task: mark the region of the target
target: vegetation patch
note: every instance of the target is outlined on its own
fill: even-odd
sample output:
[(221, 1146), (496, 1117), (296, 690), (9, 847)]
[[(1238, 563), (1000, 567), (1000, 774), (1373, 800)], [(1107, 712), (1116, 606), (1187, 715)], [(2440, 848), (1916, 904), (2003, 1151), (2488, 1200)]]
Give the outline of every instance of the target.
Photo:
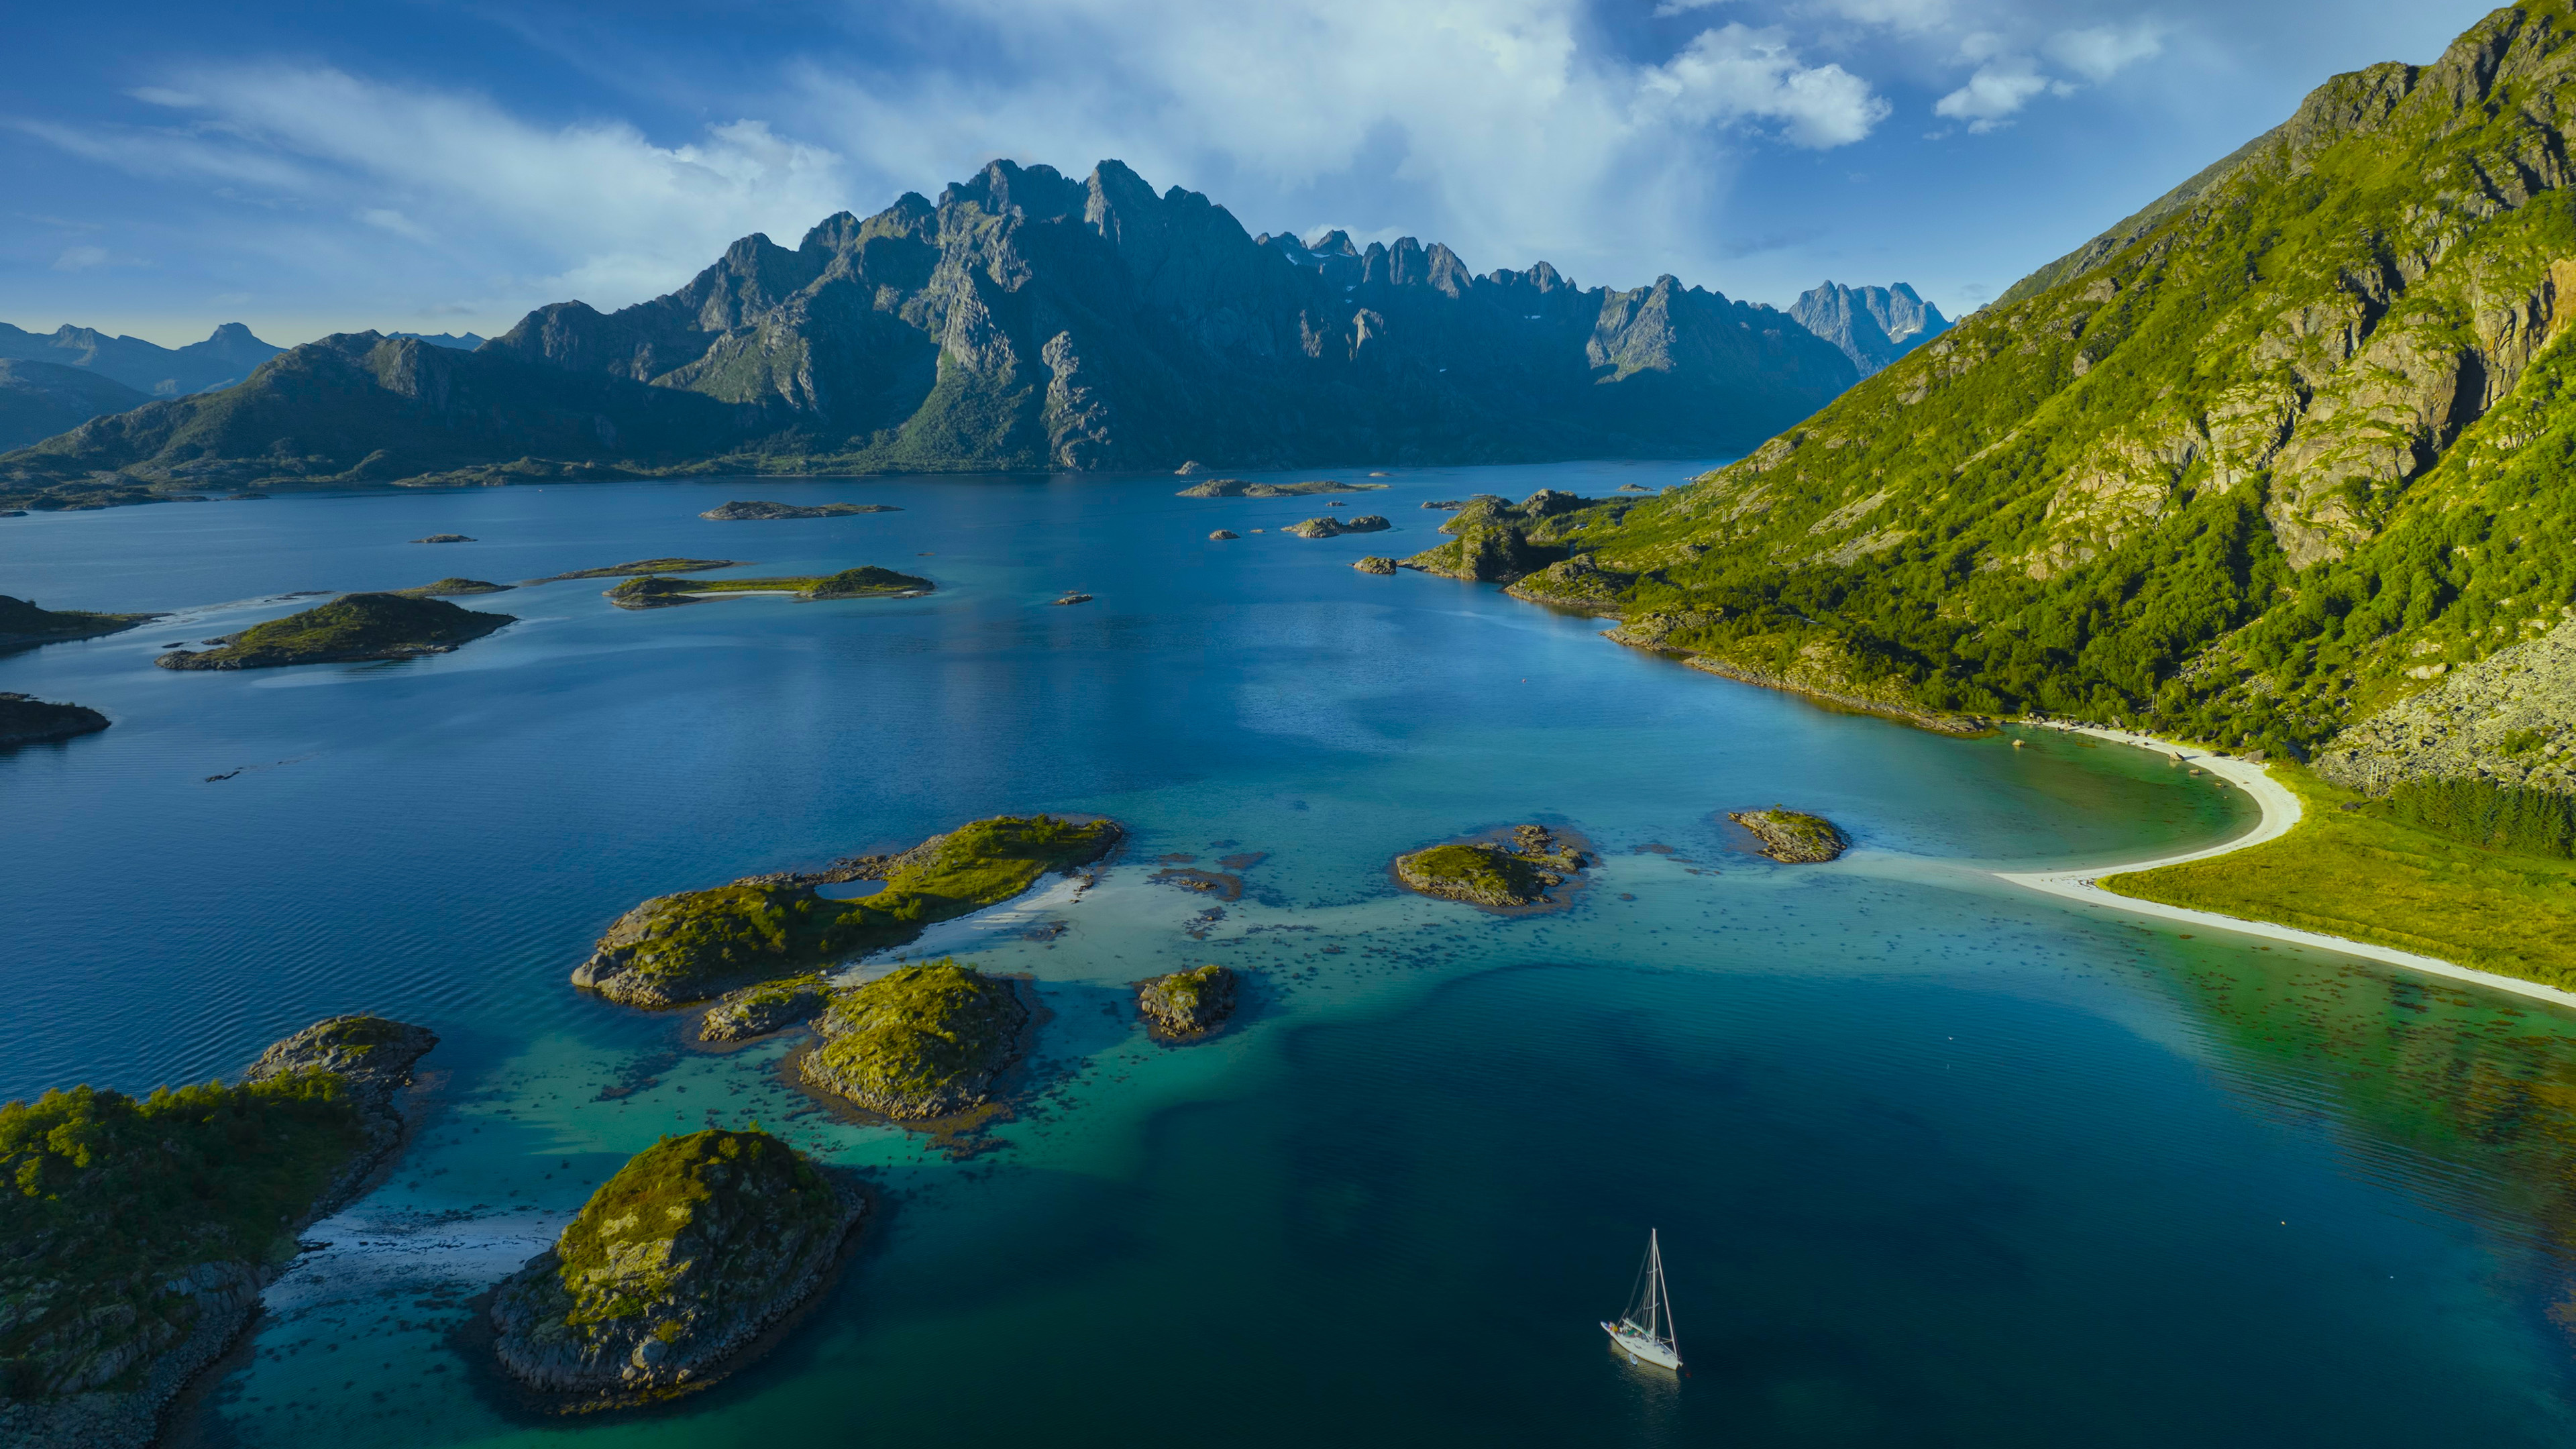
[(391, 591), (398, 596), (408, 598), (430, 598), (486, 594), (506, 591), (514, 586), (450, 576), (423, 586)]
[(871, 982), (833, 993), (830, 1006), (817, 1023), (817, 1043), (800, 1061), (807, 1083), (891, 1119), (914, 1121), (946, 1117), (987, 1102), (996, 1079), (1020, 1058), (1029, 1013), (1012, 982), (985, 975), (949, 958), (933, 963), (903, 967)]
[(1372, 483), (1348, 483), (1335, 480), (1314, 480), (1285, 484), (1259, 483), (1233, 478), (1215, 478), (1178, 490), (1176, 496), (1198, 498), (1242, 497), (1258, 499), (1378, 490), (1390, 485)]
[(1228, 1019), (1236, 1006), (1236, 973), (1214, 963), (1149, 979), (1137, 984), (1139, 1010), (1157, 1035), (1185, 1039), (1204, 1036)]
[(2102, 878), (2098, 885), (2118, 894), (2370, 942), (2563, 988), (2576, 989), (2576, 864), (2564, 859), (2480, 848), (2403, 822), (2360, 795), (2303, 768), (2275, 764), (2271, 773), (2299, 797), (2304, 811), (2298, 825), (2280, 839), (2219, 857)]
[(743, 561), (667, 557), (637, 561), (616, 565), (568, 572), (528, 581), (538, 583), (612, 577), (628, 577), (652, 574), (671, 574), (697, 572), (721, 568), (743, 566)]
[(219, 1356), (255, 1310), (260, 1289), (295, 1250), (294, 1231), (337, 1205), (401, 1139), (393, 1093), (436, 1038), (420, 1028), (369, 1018), (336, 1018), (273, 1046), (241, 1083), (162, 1088), (140, 1099), (84, 1086), (0, 1105), (0, 1403), (0, 1437), (12, 1442), (141, 1447), (152, 1438), (158, 1409), (201, 1367)]
[(490, 1313), (500, 1362), (511, 1374), (574, 1412), (660, 1401), (706, 1387), (741, 1365), (743, 1349), (824, 1284), (865, 1208), (860, 1195), (831, 1180), (811, 1159), (762, 1131), (708, 1130), (662, 1140), (634, 1157), (594, 1193), (551, 1250), (536, 1256), (496, 1292)]
[(1849, 847), (1850, 841), (1841, 829), (1822, 817), (1777, 806), (1770, 809), (1729, 813), (1729, 818), (1749, 830), (1762, 842), (1764, 855), (1785, 863), (1820, 863), (1835, 860)]
[(760, 984), (727, 994), (704, 1015), (699, 1032), (700, 1040), (712, 1042), (740, 1041), (775, 1032), (814, 1018), (828, 1005), (829, 987), (825, 976), (818, 972)]
[(1401, 884), (1417, 892), (1495, 909), (1525, 908), (1549, 903), (1549, 893), (1591, 862), (1578, 848), (1558, 841), (1546, 828), (1529, 823), (1513, 828), (1507, 839), (1443, 844), (1396, 857), (1392, 871)]
[(514, 615), (469, 611), (441, 600), (380, 593), (347, 594), (318, 607), (251, 627), (222, 641), (221, 647), (203, 651), (175, 650), (154, 660), (163, 668), (190, 670), (230, 670), (314, 663), (407, 659), (451, 651), (516, 621)]
[(1345, 520), (1329, 516), (1314, 517), (1288, 527), (1282, 531), (1304, 538), (1313, 539), (1331, 538), (1345, 534), (1384, 531), (1392, 527), (1389, 520), (1379, 515), (1361, 515)]
[(824, 900), (803, 877), (774, 882), (748, 881), (648, 900), (617, 920), (573, 977), (573, 983), (628, 1004), (662, 1008), (699, 1001), (741, 984), (805, 973), (851, 956), (902, 945), (928, 926), (1008, 900), (1051, 871), (1070, 870), (1105, 855), (1123, 835), (1114, 821), (1079, 822), (1043, 815), (984, 819), (926, 842), (887, 867), (883, 891), (853, 900)]

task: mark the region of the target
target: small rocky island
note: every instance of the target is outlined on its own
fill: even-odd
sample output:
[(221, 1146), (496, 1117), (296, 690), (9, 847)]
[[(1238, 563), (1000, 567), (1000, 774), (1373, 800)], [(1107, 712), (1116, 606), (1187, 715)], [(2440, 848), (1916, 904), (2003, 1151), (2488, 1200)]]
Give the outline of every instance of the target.
[(389, 591), (399, 596), (407, 598), (433, 598), (487, 594), (507, 591), (514, 586), (450, 576), (418, 587)]
[(634, 1157), (596, 1191), (550, 1249), (537, 1255), (496, 1289), (489, 1313), (502, 1368), (568, 1413), (661, 1402), (708, 1386), (744, 1364), (763, 1333), (815, 1294), (830, 1279), (867, 1207), (857, 1188), (837, 1182), (809, 1158), (764, 1132), (711, 1129), (662, 1140)]
[(883, 977), (832, 994), (830, 1005), (816, 1024), (817, 1043), (801, 1057), (800, 1070), (808, 1085), (893, 1120), (916, 1121), (948, 1117), (988, 1102), (995, 1081), (1022, 1056), (1031, 1013), (1013, 981), (989, 976), (948, 958), (926, 964), (901, 967)]
[[(659, 1008), (691, 1004), (749, 984), (808, 973), (851, 956), (901, 945), (932, 924), (981, 910), (1019, 894), (1050, 872), (1069, 872), (1108, 853), (1124, 835), (1115, 822), (1039, 816), (980, 819), (893, 857), (874, 857), (828, 873), (748, 878), (723, 886), (653, 898), (625, 913), (600, 939), (592, 955), (572, 973), (572, 983), (623, 1004)], [(882, 879), (886, 886), (875, 895), (849, 900), (824, 899), (814, 889), (827, 875), (836, 880)]]
[(1591, 864), (1581, 849), (1559, 841), (1550, 830), (1533, 823), (1514, 827), (1506, 838), (1438, 845), (1397, 857), (1392, 868), (1398, 881), (1413, 891), (1494, 909), (1522, 909), (1550, 903), (1549, 892)]
[(1235, 540), (1240, 536), (1230, 530), (1220, 528), (1211, 532), (1207, 537), (1212, 541), (1228, 541)]
[(1288, 527), (1283, 531), (1308, 539), (1330, 538), (1348, 534), (1384, 531), (1393, 527), (1387, 518), (1380, 515), (1361, 515), (1345, 520), (1324, 516), (1311, 518)]
[(1232, 1015), (1236, 1002), (1237, 976), (1227, 968), (1214, 963), (1149, 979), (1137, 984), (1139, 1010), (1157, 1036), (1172, 1039), (1197, 1039), (1213, 1031)]
[(876, 566), (859, 566), (830, 575), (767, 578), (682, 580), (652, 575), (629, 579), (604, 593), (620, 608), (645, 609), (697, 603), (711, 596), (746, 593), (789, 593), (804, 601), (873, 597), (914, 597), (931, 593), (937, 586), (928, 579)]
[(1843, 831), (1824, 818), (1778, 806), (1765, 810), (1730, 812), (1728, 817), (1754, 834), (1764, 847), (1763, 853), (1776, 861), (1787, 863), (1820, 863), (1835, 860), (1849, 848), (1850, 841)]
[(71, 738), (109, 728), (110, 720), (97, 710), (75, 704), (47, 702), (22, 693), (0, 692), (0, 749)]
[(836, 503), (806, 506), (769, 501), (732, 501), (701, 513), (700, 518), (719, 521), (755, 521), (818, 518), (901, 511), (893, 505)]
[(1363, 573), (1384, 576), (1391, 576), (1397, 572), (1396, 562), (1390, 558), (1372, 555), (1363, 557), (1353, 563), (1352, 568)]
[(182, 670), (232, 670), (318, 663), (407, 659), (448, 652), (517, 621), (515, 616), (467, 610), (441, 600), (378, 592), (345, 595), (312, 609), (260, 624), (218, 641), (220, 647), (203, 651), (175, 650), (154, 660), (159, 667)]
[(0, 595), (0, 652), (107, 635), (135, 627), (144, 622), (163, 616), (153, 613), (120, 614), (45, 610), (31, 601)]
[(1233, 478), (1216, 478), (1177, 491), (1177, 496), (1195, 498), (1223, 498), (1238, 497), (1260, 499), (1379, 490), (1390, 485), (1370, 483), (1349, 483), (1336, 480), (1314, 480), (1282, 484), (1259, 483)]
[(143, 1449), (155, 1440), (161, 1411), (200, 1371), (223, 1356), (257, 1311), (261, 1291), (293, 1255), (295, 1233), (348, 1202), (399, 1152), (407, 1133), (400, 1098), (414, 1065), (438, 1040), (426, 1029), (369, 1015), (327, 1019), (269, 1047), (237, 1086), (211, 1082), (137, 1099), (112, 1091), (49, 1091), (33, 1102), (0, 1103), (0, 1179), (10, 1184), (9, 1208), (0, 1217), (0, 1443), (32, 1449)]
[(769, 982), (727, 993), (702, 1017), (698, 1039), (708, 1042), (736, 1042), (771, 1034), (813, 1019), (829, 1005), (830, 990), (827, 978), (820, 971)]
[(412, 542), (420, 544), (440, 544), (473, 542), (478, 541), (470, 536), (454, 533), (440, 533), (413, 540)]

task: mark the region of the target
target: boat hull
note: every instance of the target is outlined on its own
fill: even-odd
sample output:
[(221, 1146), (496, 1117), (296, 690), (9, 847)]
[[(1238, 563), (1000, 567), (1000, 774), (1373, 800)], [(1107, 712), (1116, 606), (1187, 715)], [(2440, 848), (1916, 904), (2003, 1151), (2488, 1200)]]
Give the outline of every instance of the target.
[(1634, 1361), (1653, 1364), (1668, 1369), (1679, 1370), (1683, 1363), (1675, 1352), (1663, 1344), (1621, 1324), (1603, 1322), (1599, 1324), (1609, 1336), (1614, 1346)]

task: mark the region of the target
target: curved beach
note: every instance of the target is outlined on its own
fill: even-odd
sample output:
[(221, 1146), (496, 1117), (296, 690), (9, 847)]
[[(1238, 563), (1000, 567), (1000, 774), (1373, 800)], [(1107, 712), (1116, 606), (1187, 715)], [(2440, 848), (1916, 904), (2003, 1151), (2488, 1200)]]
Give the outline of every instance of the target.
[(2089, 726), (2051, 725), (2047, 727), (2166, 754), (2241, 787), (2253, 798), (2262, 813), (2253, 829), (2212, 847), (2148, 860), (2038, 872), (1996, 872), (1998, 879), (2068, 900), (2340, 953), (2426, 974), (2451, 978), (2576, 1008), (2576, 993), (2386, 946), (2276, 924), (2132, 898), (2101, 889), (2100, 879), (2234, 853), (2283, 837), (2297, 824), (2303, 811), (2296, 795), (2271, 777), (2264, 765), (2132, 732)]

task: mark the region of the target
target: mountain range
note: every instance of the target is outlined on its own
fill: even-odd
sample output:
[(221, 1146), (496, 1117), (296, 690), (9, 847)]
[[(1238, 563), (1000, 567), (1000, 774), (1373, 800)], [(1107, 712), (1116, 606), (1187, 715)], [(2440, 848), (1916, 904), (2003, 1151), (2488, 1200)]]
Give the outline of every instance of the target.
[(1865, 378), (1950, 326), (1937, 309), (1919, 297), (1910, 285), (1851, 287), (1829, 281), (1803, 294), (1789, 312), (1792, 319), (1845, 354)]
[(294, 348), (235, 389), (148, 405), (0, 459), (0, 498), (36, 508), (127, 501), (208, 486), (280, 487), (700, 471), (1254, 468), (1363, 463), (1465, 463), (1593, 456), (1706, 456), (1739, 453), (1806, 416), (1858, 380), (1854, 360), (1779, 311), (1664, 278), (1638, 289), (1579, 288), (1548, 265), (1476, 275), (1446, 246), (1249, 235), (1224, 208), (1179, 187), (1158, 194), (1123, 163), (1104, 161), (1084, 180), (1000, 161), (931, 200), (909, 193), (873, 217), (830, 217), (790, 248), (747, 236), (679, 291), (607, 314), (575, 301), (544, 306), (472, 353), (372, 333), (344, 334)]
[(0, 359), (0, 449), (16, 448), (68, 430), (93, 417), (131, 410), (153, 400), (146, 394), (91, 369), (33, 360)]
[(258, 339), (241, 323), (220, 325), (206, 340), (171, 350), (132, 336), (109, 336), (91, 328), (66, 325), (49, 334), (34, 333), (0, 322), (0, 359), (35, 361), (88, 370), (151, 397), (169, 398), (234, 385), (246, 379), (259, 364), (285, 350)]
[[(2576, 356), (2557, 340), (2576, 316), (2576, 207), (2570, 204), (2569, 124), (2576, 115), (2576, 16), (2567, 0), (2534, 0), (2490, 14), (2429, 66), (2390, 63), (2331, 78), (2285, 121), (1872, 376), (1732, 467), (1585, 524), (1581, 562), (1523, 582), (1523, 593), (1572, 590), (1625, 619), (1622, 637), (1693, 653), (1722, 671), (1899, 710), (2060, 713), (2281, 753), (2304, 752), (2473, 661), (2576, 623)], [(2555, 754), (2576, 737), (2576, 698), (2558, 685), (2558, 724), (2515, 733), (2510, 749)]]

